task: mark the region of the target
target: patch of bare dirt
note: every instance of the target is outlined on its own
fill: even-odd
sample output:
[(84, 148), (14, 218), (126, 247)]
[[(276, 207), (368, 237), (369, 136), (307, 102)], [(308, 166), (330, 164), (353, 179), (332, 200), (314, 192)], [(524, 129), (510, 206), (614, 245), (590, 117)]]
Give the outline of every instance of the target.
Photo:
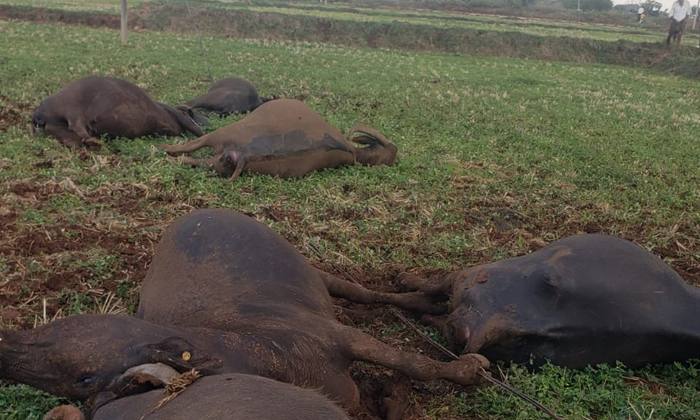
[(6, 132), (10, 126), (22, 127), (27, 125), (30, 121), (30, 117), (32, 112), (32, 106), (26, 105), (12, 101), (4, 95), (0, 94), (0, 100), (4, 105), (0, 107), (0, 132)]
[[(30, 313), (40, 309), (54, 315), (66, 302), (66, 291), (76, 294), (86, 293), (96, 290), (107, 291), (117, 294), (120, 283), (124, 278), (143, 279), (151, 255), (151, 244), (149, 239), (138, 241), (130, 231), (114, 232), (102, 232), (80, 225), (65, 224), (50, 228), (31, 228), (19, 229), (15, 226), (5, 226), (5, 238), (0, 245), (0, 254), (7, 262), (6, 272), (12, 273), (0, 297), (0, 307), (4, 308), (0, 315), (0, 323), (6, 325), (11, 324), (27, 327), (33, 322)], [(115, 267), (111, 273), (102, 273), (92, 258), (116, 257)], [(47, 308), (37, 308), (37, 304), (45, 299)]]
[[(0, 202), (0, 226), (4, 234), (0, 237), (0, 271), (3, 280), (0, 298), (0, 325), (12, 325), (20, 327), (31, 327), (37, 316), (51, 317), (58, 314), (78, 296), (98, 298), (108, 293), (130, 299), (136, 296), (135, 286), (144, 278), (159, 233), (151, 228), (161, 226), (158, 221), (151, 220), (141, 202), (145, 197), (145, 191), (135, 186), (98, 190), (85, 194), (72, 182), (38, 182), (34, 180), (18, 180), (12, 182)], [(105, 203), (105, 208), (111, 207), (115, 213), (82, 215), (65, 213), (51, 207), (50, 202), (63, 195), (79, 196), (85, 203)], [(42, 224), (20, 219), (20, 213), (29, 209), (35, 209), (54, 219), (55, 223)], [(125, 305), (134, 302), (121, 302)]]

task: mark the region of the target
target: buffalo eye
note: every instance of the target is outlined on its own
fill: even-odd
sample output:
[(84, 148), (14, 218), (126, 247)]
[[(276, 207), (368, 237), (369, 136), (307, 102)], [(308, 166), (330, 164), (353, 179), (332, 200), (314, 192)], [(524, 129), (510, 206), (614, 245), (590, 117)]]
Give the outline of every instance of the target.
[(77, 387), (81, 387), (83, 388), (88, 387), (94, 383), (96, 379), (96, 377), (92, 375), (84, 375), (76, 382), (75, 386)]
[(226, 166), (230, 168), (235, 168), (236, 164), (236, 157), (229, 154), (227, 154), (224, 159), (225, 163)]

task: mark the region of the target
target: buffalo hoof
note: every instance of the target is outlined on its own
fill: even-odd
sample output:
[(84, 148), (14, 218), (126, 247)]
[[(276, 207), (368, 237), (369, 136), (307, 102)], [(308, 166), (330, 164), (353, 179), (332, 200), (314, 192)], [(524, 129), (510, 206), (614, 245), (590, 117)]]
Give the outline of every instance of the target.
[(84, 140), (83, 139), (83, 144), (88, 150), (97, 151), (101, 149), (102, 147), (102, 143), (99, 139), (92, 137), (89, 138)]
[(393, 375), (398, 378), (385, 384), (383, 391), (384, 396), (383, 401), (383, 407), (386, 420), (401, 420), (403, 417), (406, 410), (410, 404), (409, 397), (411, 390), (411, 383), (409, 378), (404, 375)]
[(45, 414), (42, 420), (85, 420), (83, 413), (75, 406), (67, 405), (62, 405), (54, 408)]
[(448, 379), (454, 382), (467, 386), (479, 385), (483, 384), (487, 381), (481, 377), (484, 374), (489, 374), (484, 371), (490, 367), (490, 363), (487, 358), (479, 354), (470, 353), (459, 356), (459, 359), (449, 363), (453, 377)]
[(181, 146), (176, 145), (164, 144), (160, 147), (170, 156), (174, 156), (173, 157), (179, 156), (183, 153), (179, 150)]
[(421, 286), (426, 282), (426, 280), (407, 272), (399, 273), (398, 279), (399, 283), (403, 290), (408, 291), (414, 291), (421, 290)]

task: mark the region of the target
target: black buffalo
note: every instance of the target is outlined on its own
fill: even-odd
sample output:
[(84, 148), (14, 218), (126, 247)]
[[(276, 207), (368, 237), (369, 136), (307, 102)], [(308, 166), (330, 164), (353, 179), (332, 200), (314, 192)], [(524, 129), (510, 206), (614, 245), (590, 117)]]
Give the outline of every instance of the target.
[(261, 98), (253, 84), (245, 79), (237, 77), (233, 77), (220, 80), (212, 84), (208, 92), (184, 103), (189, 107), (214, 113), (221, 116), (244, 114), (254, 110), (265, 102), (269, 101), (271, 98)]
[[(424, 314), (422, 319), (441, 328), (452, 350), (457, 353), (480, 353), (492, 361), (501, 360), (523, 363), (532, 360), (536, 366), (549, 359), (553, 364), (573, 368), (619, 361), (632, 368), (652, 363), (664, 363), (700, 357), (700, 289), (687, 284), (678, 274), (660, 259), (636, 244), (616, 237), (604, 235), (577, 235), (562, 239), (528, 255), (453, 272), (436, 282), (430, 282), (408, 274), (401, 275), (401, 282), (407, 290), (413, 291), (409, 295), (395, 294), (392, 303)], [(385, 295), (363, 290), (363, 301), (388, 301)], [(437, 313), (433, 304), (445, 302), (446, 318), (431, 316), (428, 312)], [(421, 304), (431, 311), (420, 309), (421, 300), (415, 291), (425, 293)]]
[(135, 138), (148, 135), (178, 136), (188, 132), (198, 136), (204, 135), (198, 123), (205, 124), (206, 120), (187, 107), (174, 107), (153, 101), (141, 88), (125, 80), (108, 77), (91, 76), (73, 81), (58, 92), (42, 101), (37, 110), (33, 113), (32, 122), (35, 127), (43, 129), (46, 134), (56, 138), (64, 145), (73, 148), (84, 145), (93, 148), (100, 148), (99, 136)]

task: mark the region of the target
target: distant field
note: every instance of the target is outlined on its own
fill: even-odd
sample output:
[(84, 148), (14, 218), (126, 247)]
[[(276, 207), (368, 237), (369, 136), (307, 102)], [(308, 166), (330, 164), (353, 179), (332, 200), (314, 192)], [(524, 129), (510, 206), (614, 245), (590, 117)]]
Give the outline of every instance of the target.
[(487, 31), (512, 32), (521, 32), (534, 35), (564, 37), (583, 38), (607, 41), (616, 41), (622, 39), (635, 42), (658, 42), (660, 38), (660, 33), (625, 27), (616, 27), (608, 25), (580, 24), (569, 22), (550, 22), (542, 20), (515, 19), (511, 18), (491, 16), (467, 15), (462, 16), (453, 14), (426, 11), (420, 12), (408, 12), (392, 10), (362, 9), (351, 10), (340, 6), (331, 6), (327, 8), (281, 7), (258, 7), (252, 6), (251, 10), (295, 15), (299, 14), (320, 17), (337, 20), (355, 20), (386, 23), (395, 21), (415, 24), (437, 26), (443, 28), (456, 28)]
[[(0, 4), (17, 5), (48, 8), (58, 8), (64, 10), (97, 11), (103, 12), (120, 13), (121, 7), (120, 0), (61, 0), (57, 1), (49, 0), (0, 0)], [(127, 4), (129, 8), (134, 7), (142, 3), (151, 0), (128, 0)]]
[[(301, 98), (342, 131), (361, 121), (384, 132), (399, 148), (400, 163), (390, 168), (351, 167), (317, 173), (295, 181), (245, 174), (233, 184), (169, 160), (158, 146), (185, 139), (150, 138), (112, 141), (99, 153), (70, 152), (48, 138), (30, 134), (29, 117), (36, 104), (70, 80), (93, 74), (121, 77), (140, 85), (158, 100), (176, 104), (204, 91), (210, 86), (196, 37), (185, 35), (132, 31), (128, 46), (118, 45), (118, 31), (74, 26), (0, 21), (0, 80), (0, 227), (0, 327), (28, 328), (57, 316), (117, 309), (134, 312), (138, 287), (162, 230), (176, 217), (197, 208), (224, 207), (245, 212), (278, 230), (318, 267), (332, 271), (331, 261), (370, 287), (390, 288), (397, 273), (408, 270), (430, 277), (463, 267), (522, 255), (561, 237), (584, 232), (602, 232), (630, 239), (661, 256), (690, 283), (700, 284), (700, 165), (700, 82), (630, 68), (364, 48), (281, 41), (202, 38), (214, 77), (243, 76), (252, 81), (263, 95)], [(700, 419), (700, 377), (695, 363), (635, 370), (604, 366), (578, 372), (550, 367), (531, 375), (521, 366), (502, 366), (507, 380), (568, 419)], [(462, 388), (439, 384), (418, 384), (408, 419), (484, 419), (503, 420), (540, 418), (531, 407), (491, 387), (467, 394)], [(0, 419), (37, 420), (55, 401), (18, 386), (0, 387)], [(361, 328), (396, 346), (432, 352), (388, 313)], [(355, 373), (367, 379), (380, 373), (364, 368)], [(515, 223), (513, 229), (499, 229), (504, 217)], [(237, 119), (213, 120), (211, 130)], [(310, 248), (311, 244), (325, 254), (323, 261)]]
[[(247, 6), (244, 1), (228, 2), (212, 2), (190, 1), (190, 6), (194, 8), (208, 8), (217, 7), (250, 10), (262, 13), (277, 13), (294, 16), (313, 16), (332, 20), (382, 23), (399, 22), (443, 28), (454, 28), (492, 32), (521, 32), (525, 34), (549, 37), (562, 37), (579, 38), (603, 41), (660, 42), (664, 40), (664, 35), (656, 28), (645, 26), (622, 26), (528, 18), (487, 16), (476, 13), (453, 13), (425, 10), (368, 8), (340, 3), (336, 4), (320, 5), (316, 3), (295, 3), (253, 2), (253, 6)], [(0, 0), (0, 4), (28, 5), (36, 7), (46, 7), (67, 10), (79, 10), (118, 13), (120, 9), (118, 0), (53, 1), (39, 0)], [(137, 8), (142, 3), (185, 6), (185, 1), (161, 2), (145, 0), (131, 0), (127, 3), (130, 9)], [(697, 43), (697, 40), (686, 37), (688, 45)], [(634, 18), (630, 16), (628, 20), (632, 22)]]

